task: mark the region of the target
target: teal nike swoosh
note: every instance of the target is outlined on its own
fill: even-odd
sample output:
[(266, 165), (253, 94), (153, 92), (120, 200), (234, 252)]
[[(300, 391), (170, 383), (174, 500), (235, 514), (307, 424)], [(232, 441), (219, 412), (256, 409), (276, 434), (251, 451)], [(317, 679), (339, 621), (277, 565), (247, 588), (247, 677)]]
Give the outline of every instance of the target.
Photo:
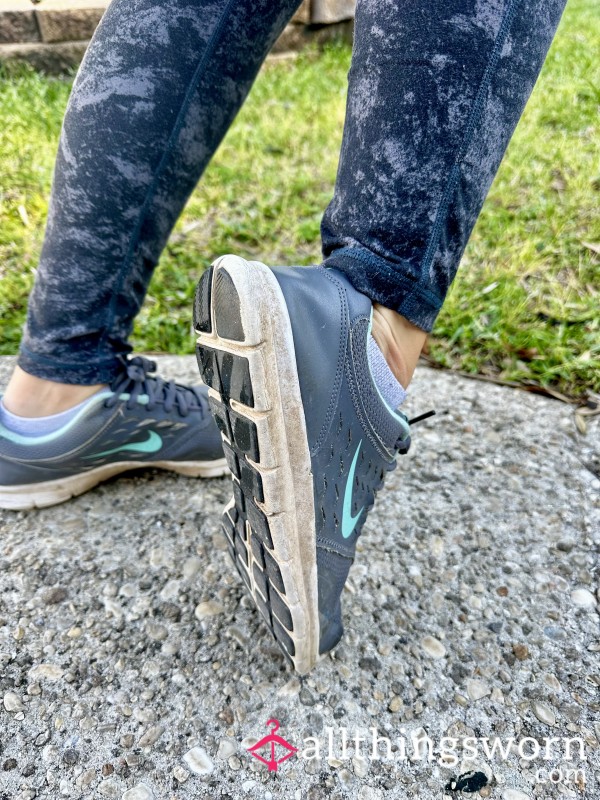
[(364, 509), (363, 505), (356, 515), (352, 515), (351, 510), (354, 477), (358, 456), (362, 443), (362, 439), (356, 450), (347, 480), (345, 489), (343, 505), (342, 526), (342, 536), (346, 539), (350, 537), (354, 530), (361, 514)]
[(142, 453), (154, 453), (161, 449), (163, 443), (160, 435), (153, 431), (149, 431), (148, 439), (144, 441), (125, 444), (115, 448), (87, 456), (84, 458), (96, 458), (127, 451)]

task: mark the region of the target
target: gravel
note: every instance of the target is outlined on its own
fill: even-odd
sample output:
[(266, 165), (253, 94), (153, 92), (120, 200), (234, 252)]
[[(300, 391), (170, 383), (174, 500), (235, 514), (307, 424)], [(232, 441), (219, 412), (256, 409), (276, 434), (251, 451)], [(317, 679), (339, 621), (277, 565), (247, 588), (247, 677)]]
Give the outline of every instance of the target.
[[(0, 512), (0, 798), (115, 798), (119, 800), (210, 798), (284, 800), (490, 797), (505, 800), (600, 797), (600, 630), (597, 550), (600, 543), (600, 424), (591, 417), (585, 437), (576, 429), (571, 408), (545, 398), (420, 367), (406, 407), (411, 416), (435, 407), (439, 415), (415, 427), (413, 448), (390, 477), (365, 528), (343, 600), (346, 636), (308, 677), (294, 676), (246, 597), (227, 559), (219, 529), (219, 512), (231, 495), (228, 479), (200, 481), (150, 470), (115, 479), (63, 506), (26, 513)], [(526, 739), (529, 748), (510, 747), (505, 759), (479, 752), (476, 760), (434, 758), (431, 763), (400, 759), (401, 736)], [(301, 751), (320, 742), (320, 759), (296, 753), (273, 772), (246, 751), (274, 728), (271, 719), (281, 723), (277, 733)], [(587, 761), (567, 761), (559, 751), (548, 760), (531, 761), (527, 754), (547, 737), (574, 737), (582, 741)], [(196, 380), (194, 358), (159, 358), (163, 374), (183, 380)], [(370, 758), (371, 727), (395, 746), (390, 760), (381, 741), (379, 759)], [(7, 379), (13, 360), (0, 359), (0, 383)], [(369, 742), (358, 753), (353, 738), (356, 730)], [(349, 731), (345, 758), (341, 746), (341, 729)], [(567, 776), (566, 767), (584, 767), (583, 775)], [(479, 786), (475, 793), (455, 792), (457, 786)], [(538, 766), (545, 770), (546, 784), (535, 779)]]

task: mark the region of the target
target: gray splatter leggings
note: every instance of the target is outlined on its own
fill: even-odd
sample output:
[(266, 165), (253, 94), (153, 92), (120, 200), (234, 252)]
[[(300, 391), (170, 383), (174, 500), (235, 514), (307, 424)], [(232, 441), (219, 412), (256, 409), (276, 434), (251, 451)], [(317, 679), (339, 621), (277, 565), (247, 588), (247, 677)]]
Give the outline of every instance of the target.
[[(111, 381), (119, 367), (118, 355), (129, 351), (127, 340), (158, 258), (185, 203), (244, 100), (267, 53), (295, 11), (300, 0), (113, 0), (96, 32), (77, 77), (65, 116), (56, 165), (47, 228), (20, 354), (20, 367), (37, 376), (80, 385)], [(346, 120), (335, 194), (322, 219), (323, 262), (346, 273), (353, 285), (370, 298), (396, 310), (423, 329), (431, 330), (492, 180), (538, 74), (559, 21), (566, 0), (358, 0)]]

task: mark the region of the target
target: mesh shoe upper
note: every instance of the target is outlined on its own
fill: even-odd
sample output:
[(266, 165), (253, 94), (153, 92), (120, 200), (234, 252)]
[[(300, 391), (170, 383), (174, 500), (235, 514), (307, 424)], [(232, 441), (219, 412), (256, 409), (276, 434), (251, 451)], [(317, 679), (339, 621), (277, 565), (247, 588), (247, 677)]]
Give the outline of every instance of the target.
[(320, 625), (321, 635), (320, 652), (331, 649), (342, 634), (340, 598), (355, 552), (357, 539), (387, 472), (395, 467), (397, 450), (407, 451), (410, 442), (406, 418), (388, 408), (380, 396), (371, 376), (367, 354), (367, 338), (370, 331), (371, 301), (354, 289), (342, 274), (330, 269), (285, 268), (273, 270), (285, 297), (292, 328), (298, 373), (306, 423), (313, 475)]

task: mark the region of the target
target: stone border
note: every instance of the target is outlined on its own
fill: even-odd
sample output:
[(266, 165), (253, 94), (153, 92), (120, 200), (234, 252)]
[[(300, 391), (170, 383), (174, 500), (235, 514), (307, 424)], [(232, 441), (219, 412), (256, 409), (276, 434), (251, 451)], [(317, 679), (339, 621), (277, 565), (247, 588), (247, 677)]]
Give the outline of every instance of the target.
[[(0, 0), (0, 63), (23, 61), (48, 74), (60, 74), (76, 67), (79, 63), (94, 31), (111, 0), (11, 0)], [(352, 35), (355, 0), (305, 0), (271, 51), (278, 54), (297, 51), (311, 42), (321, 43), (339, 37), (351, 40)]]

